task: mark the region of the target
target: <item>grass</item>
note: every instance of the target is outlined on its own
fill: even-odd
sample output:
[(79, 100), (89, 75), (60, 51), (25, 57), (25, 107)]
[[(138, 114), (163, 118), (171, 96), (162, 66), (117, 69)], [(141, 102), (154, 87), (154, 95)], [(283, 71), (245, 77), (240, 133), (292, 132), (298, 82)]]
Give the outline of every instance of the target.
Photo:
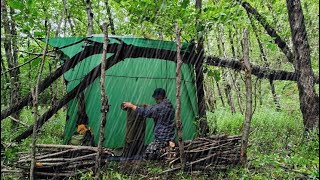
[[(303, 127), (302, 118), (298, 110), (290, 111), (285, 110), (278, 112), (272, 109), (257, 108), (253, 116), (249, 144), (251, 145), (248, 150), (248, 156), (250, 160), (247, 167), (234, 167), (224, 172), (216, 172), (209, 174), (191, 174), (179, 173), (172, 175), (172, 179), (205, 179), (209, 178), (218, 179), (311, 179), (319, 179), (319, 132), (316, 130), (303, 134)], [(220, 107), (213, 113), (208, 113), (208, 121), (211, 131), (217, 134), (223, 134), (236, 135), (241, 134), (244, 116), (239, 113), (231, 114), (228, 109)], [(120, 168), (119, 164), (113, 163), (108, 165), (104, 172), (104, 179), (143, 179), (156, 175), (168, 167), (155, 163), (144, 164), (145, 169), (138, 169), (129, 171)], [(59, 113), (43, 126), (42, 130), (39, 134), (37, 143), (58, 144), (62, 144), (63, 135), (65, 120), (65, 111), (59, 111)], [(7, 164), (13, 161), (17, 158), (17, 152), (26, 151), (30, 150), (31, 139), (28, 138), (20, 144), (14, 144), (4, 152), (4, 157), (0, 158)], [(13, 131), (10, 128), (10, 120), (3, 120), (1, 123), (1, 140), (6, 144), (10, 144), (11, 139), (23, 131), (25, 129), (21, 127)], [(29, 124), (33, 124), (33, 116), (30, 109), (24, 109), (21, 113), (21, 120)], [(92, 172), (82, 174), (81, 179), (93, 179)], [(43, 107), (39, 109), (42, 113), (47, 109)], [(10, 176), (3, 179), (15, 179)], [(160, 177), (160, 179), (164, 179), (168, 177)], [(130, 164), (127, 167), (134, 165)]]

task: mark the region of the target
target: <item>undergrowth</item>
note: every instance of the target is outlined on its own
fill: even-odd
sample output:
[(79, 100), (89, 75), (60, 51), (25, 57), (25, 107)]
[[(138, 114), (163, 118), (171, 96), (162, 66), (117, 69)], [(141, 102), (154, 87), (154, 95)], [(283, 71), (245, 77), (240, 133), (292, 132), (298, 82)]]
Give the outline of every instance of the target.
[[(248, 152), (249, 162), (246, 167), (234, 167), (222, 172), (213, 172), (205, 174), (200, 172), (189, 174), (180, 172), (167, 176), (158, 176), (162, 171), (168, 169), (165, 164), (154, 163), (136, 164), (132, 163), (125, 165), (121, 165), (116, 162), (111, 163), (106, 166), (103, 171), (104, 179), (146, 179), (154, 177), (165, 179), (169, 178), (174, 179), (319, 179), (319, 132), (316, 130), (304, 133), (301, 114), (297, 112), (292, 112), (284, 111), (278, 112), (272, 109), (257, 109), (253, 116), (250, 135)], [(210, 127), (211, 133), (218, 134), (239, 135), (242, 131), (242, 124), (245, 117), (239, 113), (232, 114), (225, 108), (219, 108), (213, 113), (208, 112), (208, 122)], [(1, 157), (2, 163), (10, 165), (11, 162), (17, 160), (18, 152), (30, 152), (30, 147), (31, 139), (28, 138), (19, 144), (10, 141), (26, 129), (21, 125), (19, 128), (12, 130), (10, 120), (6, 119), (1, 122), (1, 142), (5, 144), (6, 148)], [(37, 143), (52, 144), (62, 144), (65, 121), (65, 112), (60, 110), (58, 114), (51, 118), (49, 122), (45, 124), (39, 134)], [(33, 124), (33, 117), (31, 109), (25, 109), (21, 111), (21, 120), (29, 125)], [(80, 179), (93, 179), (93, 173), (90, 171), (81, 175)], [(15, 179), (14, 176), (1, 177), (1, 179)], [(42, 107), (38, 109), (43, 113), (47, 109)]]

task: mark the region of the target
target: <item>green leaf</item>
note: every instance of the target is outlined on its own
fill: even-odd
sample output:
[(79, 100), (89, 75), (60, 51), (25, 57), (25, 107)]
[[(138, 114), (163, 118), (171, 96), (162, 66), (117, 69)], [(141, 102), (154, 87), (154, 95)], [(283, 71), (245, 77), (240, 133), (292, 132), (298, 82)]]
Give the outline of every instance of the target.
[(16, 9), (22, 10), (24, 7), (24, 6), (23, 2), (22, 2), (18, 0), (11, 0), (13, 1), (9, 1), (8, 3), (11, 8)]
[(40, 63), (40, 59), (38, 58), (34, 60), (33, 60), (31, 64), (32, 68), (33, 67), (39, 66), (37, 65)]
[(277, 46), (276, 45), (272, 43), (268, 43), (266, 46), (267, 48), (273, 51), (276, 51), (277, 50)]
[(190, 0), (183, 0), (181, 4), (182, 9), (183, 8), (187, 8), (190, 2)]
[(213, 70), (213, 76), (214, 78), (217, 82), (221, 80), (221, 75), (219, 70)]
[(37, 31), (35, 31), (34, 34), (35, 37), (44, 37), (45, 36), (45, 32)]

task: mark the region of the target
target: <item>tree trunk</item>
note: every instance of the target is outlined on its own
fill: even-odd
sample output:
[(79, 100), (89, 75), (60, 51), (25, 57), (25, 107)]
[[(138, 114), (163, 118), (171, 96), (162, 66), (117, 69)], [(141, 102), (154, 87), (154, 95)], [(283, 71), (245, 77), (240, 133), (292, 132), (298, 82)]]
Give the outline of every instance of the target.
[(225, 107), (225, 106), (222, 94), (221, 89), (218, 82), (216, 81), (215, 80), (217, 88), (220, 99), (223, 107)]
[[(229, 74), (228, 70), (224, 69), (222, 71), (223, 78), (222, 79), (224, 80), (225, 84), (224, 83), (225, 89), (224, 87), (226, 98), (227, 96), (227, 101), (230, 107), (232, 114), (236, 113), (236, 112), (232, 96), (232, 92), (230, 83), (229, 82), (228, 74)], [(225, 42), (224, 29), (223, 25), (222, 25), (220, 33), (221, 33), (221, 39), (220, 37), (221, 45), (224, 59), (225, 58), (227, 58), (227, 53), (225, 47)]]
[[(209, 128), (207, 123), (206, 110), (204, 92), (204, 84), (203, 86), (204, 81), (203, 68), (203, 63), (204, 57), (203, 59), (204, 54), (203, 43), (203, 37), (200, 33), (200, 26), (201, 24), (200, 19), (196, 19), (197, 39), (198, 43), (197, 48), (197, 57), (195, 65), (196, 79), (197, 94), (198, 104), (199, 118), (200, 116), (199, 122), (200, 132), (200, 136), (202, 137), (206, 136), (209, 131)], [(196, 0), (196, 2), (195, 7), (199, 14), (201, 13), (202, 5), (202, 0)]]
[(73, 33), (70, 35), (74, 36), (75, 35), (74, 31), (74, 27), (71, 21), (71, 18), (70, 13), (68, 9), (67, 2), (67, 0), (63, 0), (64, 8), (64, 13), (65, 15), (64, 20), (65, 18), (64, 25), (64, 36), (66, 36), (65, 31), (66, 33), (66, 22), (68, 21), (70, 28), (71, 33)]
[(36, 159), (35, 160), (36, 152), (36, 140), (37, 136), (38, 120), (39, 115), (38, 110), (38, 104), (39, 88), (39, 84), (42, 77), (42, 74), (44, 66), (46, 55), (48, 47), (49, 36), (50, 28), (48, 28), (47, 24), (47, 20), (45, 20), (45, 27), (47, 32), (46, 39), (46, 43), (45, 47), (43, 51), (42, 62), (41, 60), (40, 68), (36, 83), (35, 88), (31, 90), (33, 97), (33, 106), (34, 120), (34, 124), (32, 138), (31, 148), (32, 148), (31, 152), (31, 156), (30, 175), (30, 179), (33, 180), (34, 178), (34, 174)]
[(176, 124), (178, 136), (178, 140), (180, 156), (181, 165), (181, 169), (185, 170), (186, 160), (184, 149), (184, 146), (182, 136), (182, 131), (181, 112), (181, 68), (182, 66), (181, 49), (180, 32), (178, 25), (176, 25), (176, 36), (177, 50), (177, 54), (176, 73), (176, 110), (175, 114), (176, 120)]
[[(235, 79), (231, 73), (230, 76), (232, 81), (232, 85), (233, 84), (236, 91), (237, 98), (237, 102), (239, 107), (240, 113), (243, 114), (242, 104), (242, 100), (240, 88), (238, 87), (236, 77)], [(234, 72), (235, 77), (236, 76), (236, 72)]]
[(100, 129), (98, 145), (98, 152), (96, 157), (95, 172), (96, 174), (95, 179), (100, 180), (101, 178), (100, 165), (101, 167), (101, 159), (103, 143), (105, 139), (104, 136), (105, 131), (105, 127), (107, 120), (107, 112), (109, 111), (108, 98), (106, 95), (105, 88), (105, 71), (107, 54), (108, 40), (108, 30), (107, 32), (108, 27), (107, 23), (103, 23), (104, 39), (103, 50), (101, 60), (101, 68), (100, 83), (101, 103), (101, 112)]
[[(206, 103), (206, 109), (211, 112), (214, 112), (215, 102), (214, 95), (212, 91), (212, 87), (211, 89), (209, 85), (210, 83), (208, 82), (206, 83), (204, 83), (205, 96), (206, 98), (205, 97)], [(214, 79), (212, 78), (208, 77), (204, 78), (208, 80), (207, 81), (211, 79)]]
[(87, 29), (88, 28), (87, 36), (91, 36), (92, 35), (94, 31), (93, 30), (93, 15), (92, 11), (91, 2), (90, 0), (86, 0), (86, 9), (88, 21)]
[(247, 161), (247, 152), (248, 142), (250, 131), (251, 122), (252, 116), (252, 88), (251, 73), (251, 69), (249, 61), (249, 48), (248, 31), (246, 28), (244, 31), (243, 43), (244, 47), (244, 64), (246, 71), (245, 69), (245, 74), (246, 94), (246, 106), (245, 119), (243, 127), (243, 133), (241, 142), (240, 161), (243, 165), (245, 165)]
[[(18, 66), (17, 49), (16, 41), (17, 42), (16, 36), (17, 36), (15, 24), (14, 20), (12, 19), (13, 13), (13, 9), (10, 8), (10, 17), (9, 17), (7, 9), (6, 1), (5, 0), (1, 0), (1, 17), (3, 23), (4, 33), (5, 31), (4, 45), (5, 53), (8, 65), (8, 69)], [(10, 104), (12, 105), (20, 99), (20, 85), (19, 78), (20, 72), (19, 68), (16, 68), (10, 71), (9, 70), (11, 89)], [(15, 112), (15, 113), (11, 115), (16, 119), (19, 119), (19, 112)], [(13, 128), (16, 128), (18, 124), (14, 121), (12, 121)]]
[[(9, 86), (8, 86), (10, 82), (9, 79), (8, 74), (6, 73), (4, 73), (4, 83), (2, 87), (4, 91), (3, 93), (2, 91), (3, 95), (4, 96), (0, 96), (2, 97), (2, 102), (4, 105), (8, 105), (9, 103), (8, 99), (10, 99), (7, 96), (8, 92)], [(6, 68), (5, 63), (4, 65), (4, 60), (2, 56), (2, 53), (1, 56), (1, 75), (2, 73), (7, 71)]]
[(116, 34), (114, 26), (114, 24), (113, 20), (110, 6), (108, 2), (108, 0), (105, 0), (105, 4), (106, 8), (109, 21), (111, 32), (112, 35), (115, 35)]
[(297, 81), (299, 92), (300, 103), (300, 107), (303, 117), (305, 130), (309, 130), (319, 127), (319, 96), (316, 94), (314, 86), (314, 76), (313, 71), (311, 66), (310, 53), (310, 48), (308, 43), (308, 39), (302, 10), (300, 0), (287, 0), (287, 6), (293, 44), (293, 49), (295, 61), (295, 70), (298, 75), (298, 79)]

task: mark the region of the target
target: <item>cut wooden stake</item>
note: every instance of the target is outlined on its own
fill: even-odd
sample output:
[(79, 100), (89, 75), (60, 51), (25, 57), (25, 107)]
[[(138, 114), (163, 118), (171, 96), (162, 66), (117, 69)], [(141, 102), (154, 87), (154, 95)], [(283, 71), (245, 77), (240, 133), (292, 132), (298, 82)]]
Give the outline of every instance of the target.
[(184, 146), (182, 136), (182, 131), (181, 112), (181, 98), (180, 100), (181, 94), (181, 73), (182, 61), (180, 53), (181, 51), (181, 46), (180, 35), (181, 31), (178, 26), (178, 24), (176, 24), (176, 36), (177, 50), (177, 54), (176, 73), (176, 110), (175, 114), (176, 120), (176, 124), (178, 135), (178, 140), (180, 155), (181, 166), (184, 171), (186, 161), (185, 157)]
[(33, 98), (34, 116), (34, 120), (35, 124), (33, 128), (32, 141), (31, 159), (30, 172), (30, 180), (33, 180), (34, 178), (35, 159), (36, 151), (36, 146), (35, 148), (37, 135), (38, 120), (37, 122), (39, 116), (38, 111), (38, 104), (39, 86), (42, 77), (42, 73), (44, 68), (44, 65), (48, 48), (49, 35), (50, 31), (50, 27), (48, 27), (47, 20), (45, 20), (45, 25), (47, 33), (46, 36), (46, 43), (43, 53), (42, 59), (38, 76), (35, 87), (35, 89), (31, 90)]
[(252, 91), (251, 72), (251, 68), (249, 60), (249, 48), (248, 31), (246, 28), (244, 31), (243, 41), (244, 47), (244, 60), (245, 74), (246, 94), (246, 104), (245, 119), (243, 127), (243, 134), (241, 144), (241, 149), (240, 156), (241, 154), (240, 160), (243, 165), (245, 165), (247, 161), (247, 151), (250, 128), (252, 116)]

